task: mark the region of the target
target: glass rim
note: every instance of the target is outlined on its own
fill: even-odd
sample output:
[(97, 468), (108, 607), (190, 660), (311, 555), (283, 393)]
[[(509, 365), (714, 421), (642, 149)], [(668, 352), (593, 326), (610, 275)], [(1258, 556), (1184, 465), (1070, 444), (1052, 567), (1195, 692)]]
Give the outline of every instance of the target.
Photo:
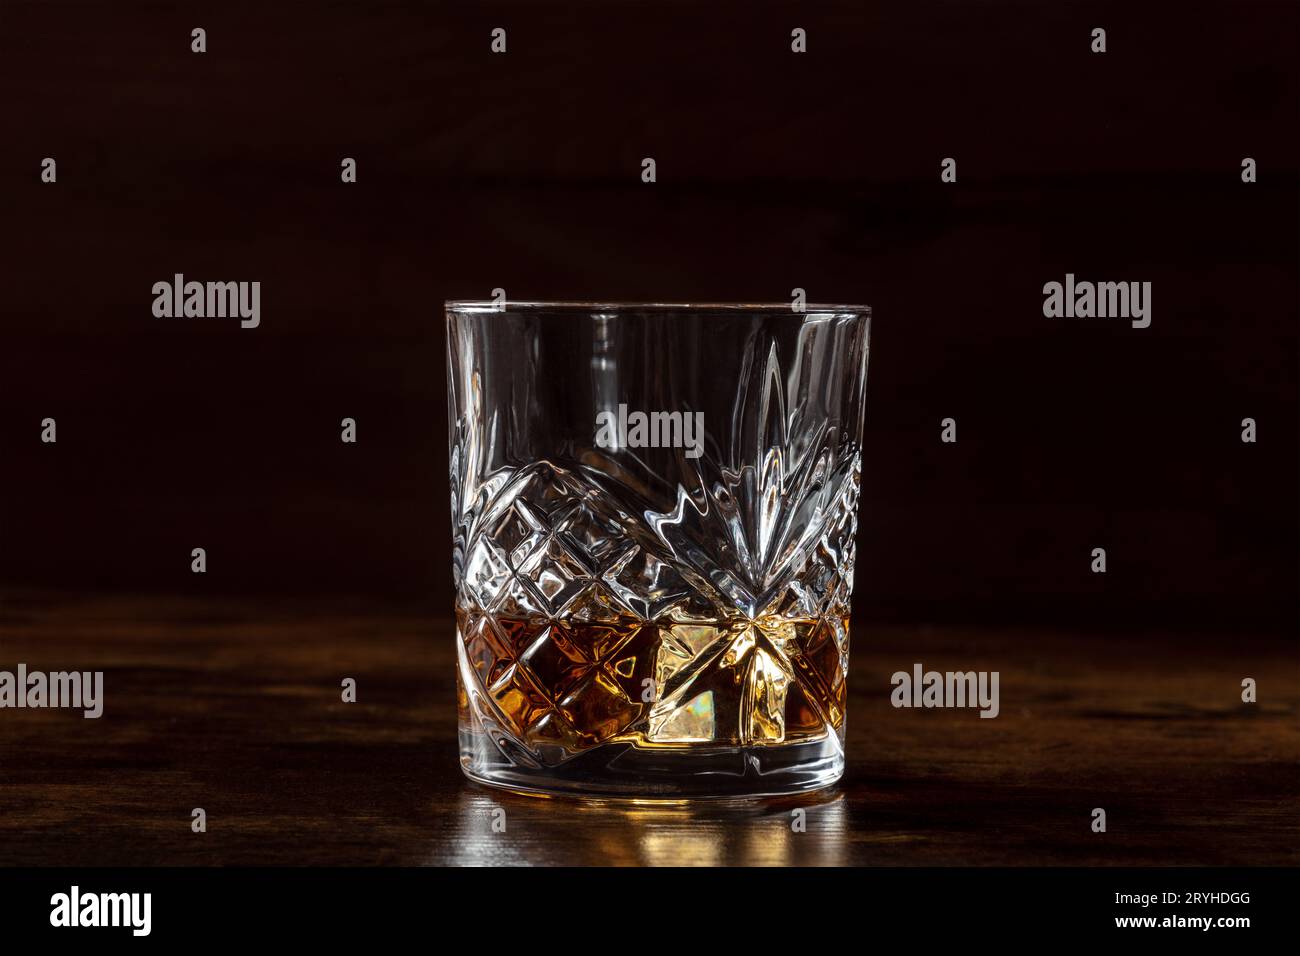
[(871, 317), (871, 307), (863, 304), (809, 303), (796, 312), (789, 301), (774, 302), (669, 302), (629, 301), (548, 301), (540, 300), (495, 302), (491, 300), (444, 300), (444, 312), (489, 313), (566, 310), (628, 312), (653, 311), (680, 312), (787, 312), (796, 317), (810, 313), (846, 313)]

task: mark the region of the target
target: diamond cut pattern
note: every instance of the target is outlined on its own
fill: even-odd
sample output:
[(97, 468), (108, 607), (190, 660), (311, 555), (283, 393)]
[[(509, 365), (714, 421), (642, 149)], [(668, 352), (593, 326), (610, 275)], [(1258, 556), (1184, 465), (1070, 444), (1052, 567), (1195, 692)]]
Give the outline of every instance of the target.
[(502, 514), (489, 534), (498, 548), (503, 552), (514, 567), (519, 567), (543, 538), (543, 528), (523, 503), (518, 503)]
[(559, 624), (552, 624), (544, 629), (535, 642), (523, 652), (520, 661), (546, 695), (554, 700), (561, 698), (591, 667), (591, 663), (574, 642), (571, 634)]
[(509, 577), (509, 568), (494, 545), (490, 542), (481, 540), (471, 553), (463, 579), (463, 585), (477, 601), (480, 606), (486, 606), (492, 603)]
[(531, 584), (533, 590), (543, 598), (551, 615), (558, 613), (584, 589), (588, 579), (586, 569), (558, 540), (551, 538), (521, 567), (521, 573)]
[(675, 604), (691, 596), (693, 590), (672, 567), (639, 547), (633, 547), (616, 560), (612, 567), (605, 573), (604, 580), (623, 603), (642, 618), (650, 619), (666, 612)]
[(598, 567), (616, 551), (623, 548), (627, 540), (617, 521), (603, 517), (585, 501), (581, 501), (573, 508), (567, 511), (557, 525), (557, 530), (562, 536), (564, 541), (576, 553), (590, 556)]

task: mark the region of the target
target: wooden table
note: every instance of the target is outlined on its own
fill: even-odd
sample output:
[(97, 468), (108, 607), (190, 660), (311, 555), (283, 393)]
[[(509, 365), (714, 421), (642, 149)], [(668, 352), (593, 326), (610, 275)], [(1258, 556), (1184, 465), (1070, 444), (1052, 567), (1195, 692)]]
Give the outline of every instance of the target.
[[(854, 631), (847, 774), (840, 785), (820, 794), (742, 804), (637, 805), (523, 797), (470, 784), (457, 767), (450, 621), (371, 604), (154, 599), (66, 600), (57, 596), (9, 595), (0, 612), (0, 668), (104, 670), (106, 709), (98, 721), (67, 710), (0, 710), (0, 865), (423, 864), (876, 864), (1292, 865), (1300, 861), (1297, 807), (1300, 684), (1293, 641), (1236, 635), (1114, 634), (859, 627)], [(999, 670), (1002, 714), (990, 721), (971, 711), (894, 709), (889, 676), (920, 661), (928, 668)], [(1239, 682), (1248, 675), (1258, 682), (1259, 702), (1241, 703)], [(340, 683), (347, 676), (357, 680), (358, 702), (342, 703)], [(206, 809), (207, 833), (191, 832), (191, 810)], [(807, 832), (791, 831), (792, 809), (806, 809)], [(1107, 810), (1107, 832), (1090, 829), (1094, 807)], [(506, 810), (506, 833), (493, 833), (493, 809)]]

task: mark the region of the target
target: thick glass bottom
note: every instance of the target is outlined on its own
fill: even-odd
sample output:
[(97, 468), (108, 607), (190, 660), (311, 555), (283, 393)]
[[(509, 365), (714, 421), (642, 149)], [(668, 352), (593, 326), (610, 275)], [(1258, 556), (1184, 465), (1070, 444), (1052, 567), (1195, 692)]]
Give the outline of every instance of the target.
[(823, 739), (782, 745), (713, 747), (697, 745), (645, 748), (622, 742), (602, 745), (555, 766), (537, 766), (511, 761), (485, 733), (464, 730), (460, 732), (461, 766), (468, 778), (490, 786), (532, 793), (564, 793), (594, 796), (642, 798), (726, 798), (772, 796), (804, 792), (834, 784), (841, 776), (845, 765), (839, 738), (832, 734)]

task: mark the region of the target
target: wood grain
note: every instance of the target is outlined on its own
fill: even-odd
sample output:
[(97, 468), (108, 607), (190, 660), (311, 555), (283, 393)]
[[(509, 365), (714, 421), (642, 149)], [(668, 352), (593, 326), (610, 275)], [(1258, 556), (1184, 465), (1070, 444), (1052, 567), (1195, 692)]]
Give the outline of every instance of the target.
[[(162, 598), (66, 602), (48, 596), (24, 595), (4, 602), (0, 668), (105, 670), (105, 715), (90, 721), (71, 711), (0, 709), (0, 865), (461, 864), (727, 865), (916, 864), (1252, 865), (1300, 863), (1297, 817), (1300, 690), (1292, 642), (1235, 635), (1143, 634), (1140, 639), (1090, 633), (909, 628), (854, 629), (849, 714), (849, 766), (842, 784), (816, 795), (748, 803), (641, 804), (524, 797), (482, 788), (463, 779), (457, 764), (450, 620), (341, 601), (304, 605)], [(984, 721), (971, 711), (893, 709), (889, 675), (918, 661), (934, 669), (995, 669), (1001, 673), (1001, 715)], [(1240, 702), (1240, 680), (1258, 680), (1259, 703)], [(342, 678), (357, 678), (358, 703), (341, 703)], [(1093, 807), (1108, 811), (1107, 833), (1090, 832)], [(807, 832), (792, 833), (790, 810), (807, 809)], [(190, 812), (207, 810), (208, 832), (191, 833)], [(492, 833), (493, 808), (506, 808), (507, 832)]]

